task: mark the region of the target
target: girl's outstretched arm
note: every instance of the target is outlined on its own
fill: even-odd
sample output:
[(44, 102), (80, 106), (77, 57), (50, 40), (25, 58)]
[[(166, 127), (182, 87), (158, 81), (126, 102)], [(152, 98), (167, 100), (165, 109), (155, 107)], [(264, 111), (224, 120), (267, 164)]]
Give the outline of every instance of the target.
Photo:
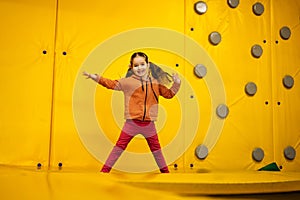
[(119, 90), (123, 90), (122, 89), (121, 85), (120, 85), (118, 80), (111, 80), (103, 77), (96, 74), (89, 74), (89, 73), (84, 71), (83, 74), (88, 79), (90, 78), (99, 84), (109, 89)]
[(159, 87), (160, 95), (161, 95), (165, 98), (169, 99), (173, 97), (178, 91), (180, 87), (181, 83), (181, 81), (178, 75), (179, 74), (173, 74), (172, 79), (173, 77), (173, 84), (169, 90), (166, 86), (162, 85), (159, 85)]
[(98, 83), (100, 78), (101, 77), (96, 74), (91, 74), (87, 72), (84, 71), (83, 73), (84, 77), (85, 75), (87, 79), (91, 78), (93, 80)]

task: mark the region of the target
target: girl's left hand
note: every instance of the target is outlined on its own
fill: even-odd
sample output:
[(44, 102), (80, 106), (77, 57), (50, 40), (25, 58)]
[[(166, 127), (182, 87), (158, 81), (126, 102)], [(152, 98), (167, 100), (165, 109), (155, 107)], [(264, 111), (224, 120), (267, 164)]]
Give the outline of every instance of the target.
[(177, 73), (176, 75), (175, 72), (172, 76), (174, 82), (180, 84), (181, 81)]

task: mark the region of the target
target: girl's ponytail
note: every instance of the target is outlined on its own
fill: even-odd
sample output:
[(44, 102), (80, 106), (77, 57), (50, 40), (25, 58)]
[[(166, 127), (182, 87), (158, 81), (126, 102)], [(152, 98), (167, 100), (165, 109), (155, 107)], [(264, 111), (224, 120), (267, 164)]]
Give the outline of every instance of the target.
[(164, 85), (167, 85), (172, 82), (172, 76), (168, 73), (166, 72), (161, 68), (155, 64), (151, 62), (149, 62), (150, 66), (150, 70), (153, 77), (158, 80), (158, 82)]

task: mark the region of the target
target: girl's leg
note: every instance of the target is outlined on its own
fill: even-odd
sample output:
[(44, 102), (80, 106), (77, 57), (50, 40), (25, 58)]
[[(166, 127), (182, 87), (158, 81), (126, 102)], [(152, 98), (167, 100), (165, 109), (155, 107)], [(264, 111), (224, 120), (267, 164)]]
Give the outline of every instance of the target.
[(157, 134), (155, 134), (150, 137), (146, 137), (147, 142), (154, 157), (159, 168), (162, 173), (169, 173), (168, 167), (165, 161), (164, 157), (162, 153), (160, 144), (158, 138)]
[(120, 156), (126, 148), (128, 144), (131, 140), (134, 137), (132, 136), (127, 134), (123, 131), (122, 131), (117, 142), (106, 161), (105, 164), (101, 170), (101, 172), (106, 172), (106, 173), (110, 172), (111, 169)]

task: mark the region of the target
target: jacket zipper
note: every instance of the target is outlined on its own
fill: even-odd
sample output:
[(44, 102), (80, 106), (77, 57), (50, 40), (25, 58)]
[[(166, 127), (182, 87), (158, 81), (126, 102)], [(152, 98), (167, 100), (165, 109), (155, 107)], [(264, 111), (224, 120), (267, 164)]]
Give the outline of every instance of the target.
[(152, 81), (150, 77), (149, 77), (151, 88), (155, 98), (158, 104), (158, 97), (155, 92), (153, 88)]
[(146, 120), (145, 119), (146, 113), (146, 105), (147, 95), (148, 89), (147, 84), (147, 80), (146, 83), (146, 91), (144, 103), (144, 113), (142, 121)]

